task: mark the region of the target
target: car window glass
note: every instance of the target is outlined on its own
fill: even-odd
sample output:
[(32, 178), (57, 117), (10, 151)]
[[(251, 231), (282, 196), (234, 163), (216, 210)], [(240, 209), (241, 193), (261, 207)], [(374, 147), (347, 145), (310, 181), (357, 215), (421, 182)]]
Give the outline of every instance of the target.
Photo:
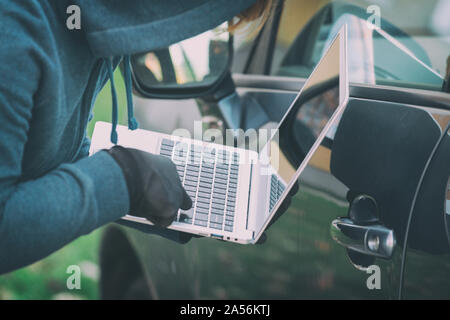
[[(450, 1), (404, 1), (388, 2), (379, 0), (373, 1), (358, 0), (340, 1), (318, 1), (313, 4), (306, 1), (286, 0), (280, 23), (274, 54), (271, 74), (305, 78), (309, 75), (323, 53), (324, 49), (344, 22), (349, 26), (349, 57), (350, 81), (358, 83), (380, 84), (436, 90), (441, 90), (444, 78), (447, 72), (447, 61), (450, 51), (450, 30), (447, 19), (443, 17), (441, 11), (450, 5)], [(378, 12), (380, 19), (380, 29), (370, 27), (377, 23)], [(313, 16), (314, 20), (308, 22)]]

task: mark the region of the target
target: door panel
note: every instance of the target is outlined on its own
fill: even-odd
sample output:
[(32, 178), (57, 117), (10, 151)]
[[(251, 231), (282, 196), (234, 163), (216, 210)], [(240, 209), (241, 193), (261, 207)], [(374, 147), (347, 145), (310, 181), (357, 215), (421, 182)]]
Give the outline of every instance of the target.
[[(406, 260), (403, 297), (407, 299), (450, 299), (450, 280), (449, 276), (450, 270), (450, 252), (448, 222), (450, 210), (446, 207), (450, 202), (450, 132), (448, 130), (435, 153), (424, 176), (423, 183), (420, 187), (412, 218), (408, 239), (408, 248)], [(444, 128), (450, 120), (450, 112), (445, 116), (439, 119)]]
[[(180, 245), (159, 237), (128, 229), (126, 230), (136, 249), (147, 273), (149, 283), (159, 298), (174, 298), (297, 299), (301, 298), (360, 299), (396, 298), (400, 281), (399, 270), (401, 263), (401, 246), (397, 245), (391, 260), (377, 259), (373, 262), (381, 268), (381, 290), (367, 288), (368, 272), (355, 267), (349, 258), (346, 249), (332, 239), (329, 229), (333, 220), (348, 214), (350, 201), (358, 193), (370, 194), (378, 201), (383, 223), (395, 230), (401, 240), (405, 225), (405, 211), (410, 203), (410, 194), (417, 183), (420, 168), (426, 160), (438, 136), (430, 120), (429, 111), (401, 103), (390, 103), (372, 100), (378, 96), (370, 90), (372, 101), (361, 98), (353, 99), (341, 120), (334, 141), (324, 143), (316, 152), (300, 178), (300, 191), (292, 200), (291, 208), (267, 231), (268, 240), (262, 245), (238, 245), (205, 238), (193, 239), (186, 245)], [(237, 75), (235, 79), (238, 92), (245, 101), (245, 95), (257, 100), (257, 107), (270, 121), (278, 121), (303, 83), (302, 79)], [(376, 139), (371, 135), (378, 132), (385, 132), (384, 137)], [(383, 100), (387, 96), (379, 95), (377, 100)], [(382, 159), (381, 163), (374, 161), (378, 158)], [(416, 130), (422, 127), (427, 130)]]

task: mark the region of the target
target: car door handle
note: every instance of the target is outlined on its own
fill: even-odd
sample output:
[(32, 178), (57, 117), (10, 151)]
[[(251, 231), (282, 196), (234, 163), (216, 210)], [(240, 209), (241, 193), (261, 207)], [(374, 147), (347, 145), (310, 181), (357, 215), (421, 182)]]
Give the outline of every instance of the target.
[(391, 258), (396, 245), (396, 240), (393, 230), (389, 229), (384, 226), (379, 224), (361, 225), (356, 224), (352, 219), (344, 217), (333, 220), (331, 224), (331, 236), (337, 243), (351, 250), (367, 255), (387, 259)]

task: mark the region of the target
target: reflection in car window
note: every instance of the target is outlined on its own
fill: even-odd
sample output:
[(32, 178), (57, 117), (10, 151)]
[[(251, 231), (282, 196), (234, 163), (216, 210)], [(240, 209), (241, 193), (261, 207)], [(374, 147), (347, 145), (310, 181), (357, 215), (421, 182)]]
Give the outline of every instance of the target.
[[(400, 1), (364, 0), (330, 1), (318, 1), (313, 4), (309, 1), (286, 0), (280, 24), (272, 66), (272, 74), (304, 78), (308, 76), (320, 58), (327, 43), (334, 36), (334, 32), (340, 28), (340, 24), (345, 23), (349, 24), (349, 61), (359, 65), (350, 66), (350, 80), (354, 82), (409, 87), (416, 87), (435, 90), (441, 90), (447, 66), (447, 59), (450, 52), (450, 28), (448, 20), (441, 12), (450, 11), (450, 1), (444, 0), (427, 1), (417, 0)], [(372, 13), (367, 13), (367, 8), (374, 5), (380, 9), (381, 21), (381, 31), (367, 29), (370, 25), (366, 22)], [(305, 23), (314, 16), (313, 22)]]

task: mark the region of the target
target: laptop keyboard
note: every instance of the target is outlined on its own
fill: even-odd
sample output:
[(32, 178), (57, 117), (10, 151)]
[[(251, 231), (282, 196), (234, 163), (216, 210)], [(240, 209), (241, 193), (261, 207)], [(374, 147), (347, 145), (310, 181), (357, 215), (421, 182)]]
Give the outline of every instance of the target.
[(180, 210), (176, 221), (183, 223), (212, 228), (212, 229), (233, 232), (239, 168), (239, 153), (212, 147), (204, 147), (194, 144), (190, 144), (182, 142), (178, 142), (168, 139), (163, 139), (161, 144), (160, 155), (171, 158), (175, 164), (182, 183), (193, 202), (193, 206), (189, 211)]
[(269, 212), (273, 212), (272, 211), (277, 202), (280, 198), (285, 189), (285, 188), (284, 184), (280, 181), (276, 175), (272, 174), (271, 178), (270, 197)]

